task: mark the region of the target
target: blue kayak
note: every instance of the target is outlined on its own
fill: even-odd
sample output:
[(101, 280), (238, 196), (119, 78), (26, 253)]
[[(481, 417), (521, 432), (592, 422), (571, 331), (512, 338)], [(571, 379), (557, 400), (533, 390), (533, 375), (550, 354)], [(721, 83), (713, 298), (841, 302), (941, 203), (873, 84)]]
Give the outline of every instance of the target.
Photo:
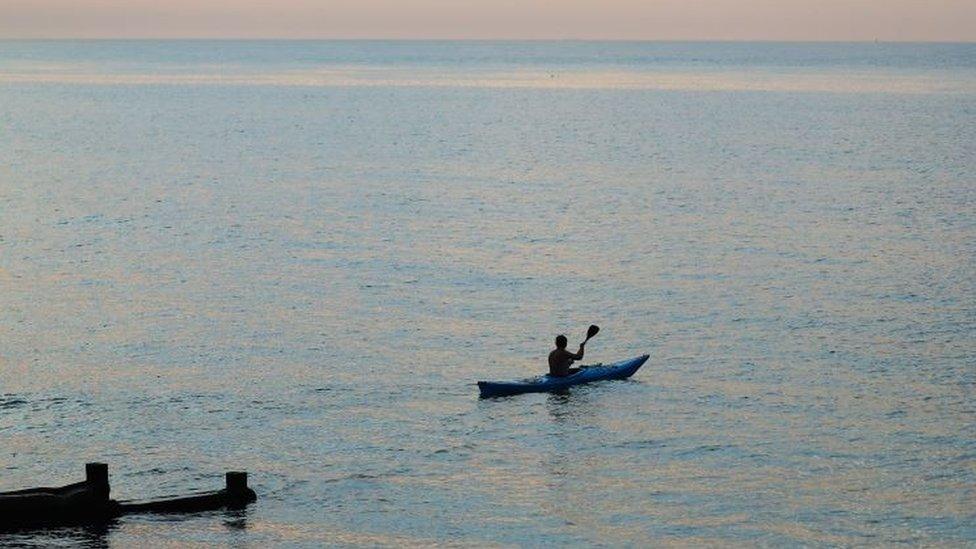
[(513, 395), (534, 392), (545, 392), (563, 389), (572, 386), (602, 380), (625, 379), (633, 375), (648, 359), (650, 355), (644, 355), (639, 357), (605, 365), (582, 366), (580, 371), (572, 375), (564, 377), (555, 377), (544, 375), (526, 380), (501, 382), (479, 381), (478, 385), (481, 398)]

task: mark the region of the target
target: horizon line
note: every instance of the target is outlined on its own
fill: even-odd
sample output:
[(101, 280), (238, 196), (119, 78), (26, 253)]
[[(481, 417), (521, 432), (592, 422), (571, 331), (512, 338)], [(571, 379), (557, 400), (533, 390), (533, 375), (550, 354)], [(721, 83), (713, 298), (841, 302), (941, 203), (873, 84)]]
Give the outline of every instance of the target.
[(10, 42), (17, 41), (120, 41), (198, 41), (231, 42), (235, 41), (266, 42), (310, 42), (314, 41), (331, 42), (559, 42), (680, 43), (748, 43), (813, 44), (976, 44), (976, 40), (911, 40), (889, 39), (793, 39), (789, 40), (764, 38), (746, 39), (694, 38), (668, 39), (642, 38), (596, 38), (576, 37), (554, 38), (517, 38), (513, 37), (497, 38), (467, 37), (463, 38), (449, 37), (245, 37), (217, 37), (195, 36), (155, 37), (150, 36), (138, 37), (4, 37), (0, 36), (0, 41)]

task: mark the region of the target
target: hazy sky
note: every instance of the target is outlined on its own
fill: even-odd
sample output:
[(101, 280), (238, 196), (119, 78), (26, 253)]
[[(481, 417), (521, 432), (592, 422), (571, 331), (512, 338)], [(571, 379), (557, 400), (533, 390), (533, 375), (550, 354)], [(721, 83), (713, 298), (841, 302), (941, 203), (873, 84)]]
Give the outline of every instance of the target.
[(610, 39), (851, 40), (976, 41), (976, 0), (0, 0), (0, 38), (86, 37), (343, 38), (585, 38)]

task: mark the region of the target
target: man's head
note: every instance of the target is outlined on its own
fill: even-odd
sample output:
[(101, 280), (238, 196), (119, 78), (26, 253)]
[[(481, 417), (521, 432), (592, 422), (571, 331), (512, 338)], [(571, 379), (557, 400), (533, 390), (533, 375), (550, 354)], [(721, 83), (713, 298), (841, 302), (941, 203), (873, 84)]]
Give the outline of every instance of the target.
[(563, 349), (567, 347), (568, 341), (565, 335), (558, 335), (555, 340), (556, 347), (560, 349)]

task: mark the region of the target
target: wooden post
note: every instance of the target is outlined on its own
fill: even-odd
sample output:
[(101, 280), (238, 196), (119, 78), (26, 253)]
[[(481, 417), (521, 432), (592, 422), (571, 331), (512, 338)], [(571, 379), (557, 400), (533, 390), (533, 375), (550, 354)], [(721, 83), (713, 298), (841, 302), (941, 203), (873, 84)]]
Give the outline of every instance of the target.
[(248, 490), (247, 481), (247, 472), (237, 471), (233, 471), (231, 472), (227, 472), (225, 476), (226, 482), (226, 490), (231, 493), (242, 493)]
[(94, 463), (86, 463), (85, 467), (86, 471), (86, 483), (89, 484), (98, 495), (100, 499), (108, 500), (110, 491), (108, 472), (108, 465), (104, 463), (92, 462)]

